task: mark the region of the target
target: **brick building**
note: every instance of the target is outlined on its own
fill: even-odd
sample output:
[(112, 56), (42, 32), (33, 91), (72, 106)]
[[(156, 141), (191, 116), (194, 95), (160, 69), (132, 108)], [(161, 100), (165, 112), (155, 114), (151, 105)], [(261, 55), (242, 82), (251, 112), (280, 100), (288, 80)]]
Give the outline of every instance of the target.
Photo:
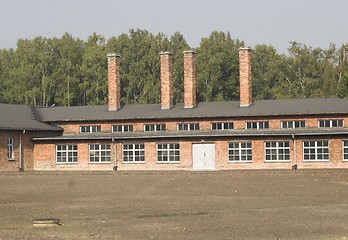
[[(0, 105), (1, 113), (3, 108), (20, 109), (29, 121), (21, 121), (21, 124), (37, 124), (37, 128), (27, 126), (15, 127), (7, 126), (0, 131), (0, 168), (5, 170), (17, 167), (36, 170), (194, 170), (261, 169), (322, 168), (348, 168), (348, 101), (344, 99), (305, 99), (252, 101), (251, 80), (250, 49), (244, 48), (239, 50), (240, 72), (240, 101), (214, 102), (196, 103), (195, 51), (184, 51), (184, 103), (173, 104), (172, 54), (166, 52), (160, 53), (161, 69), (161, 104), (138, 104), (122, 106), (120, 99), (121, 77), (119, 69), (120, 65), (120, 57), (115, 54), (108, 54), (108, 106), (87, 106), (40, 108), (29, 108), (13, 105)], [(18, 117), (8, 112), (11, 117), (7, 121), (14, 121)], [(0, 121), (6, 125), (6, 120), (0, 117)], [(11, 138), (14, 146), (11, 153)]]

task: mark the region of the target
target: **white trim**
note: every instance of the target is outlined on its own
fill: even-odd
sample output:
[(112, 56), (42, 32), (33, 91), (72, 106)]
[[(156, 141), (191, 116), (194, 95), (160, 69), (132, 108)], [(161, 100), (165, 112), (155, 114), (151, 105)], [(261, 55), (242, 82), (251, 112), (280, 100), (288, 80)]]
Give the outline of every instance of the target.
[[(348, 157), (346, 160), (344, 157), (344, 151), (345, 149), (346, 148), (348, 149), (348, 144), (345, 148), (344, 144), (345, 141), (348, 143), (348, 139), (346, 140), (342, 140), (342, 161), (344, 162), (348, 162)], [(348, 153), (347, 154), (348, 156)]]
[[(111, 162), (111, 148), (110, 144), (88, 144), (88, 163), (91, 164), (110, 164)], [(97, 158), (97, 161), (91, 161), (91, 153), (93, 152), (98, 153), (98, 156), (94, 156), (92, 157)], [(107, 161), (102, 161), (101, 159), (102, 157), (109, 158), (109, 160)], [(94, 146), (98, 146), (98, 149), (95, 149), (91, 150), (91, 146), (93, 145)], [(101, 148), (101, 146), (105, 146), (107, 148), (103, 149)], [(107, 155), (102, 155), (106, 153), (110, 153)]]
[[(252, 163), (252, 142), (227, 142), (228, 150), (227, 159), (228, 163)], [(230, 156), (229, 152), (232, 151), (238, 151), (238, 156), (240, 160), (229, 160)], [(251, 156), (251, 160), (241, 160), (242, 156), (246, 156), (244, 157), (248, 158), (248, 156)], [(238, 148), (230, 148), (230, 144), (238, 144)], [(250, 147), (248, 147), (242, 148), (241, 144), (250, 144)], [(247, 152), (244, 154), (242, 154), (242, 150), (243, 151)], [(251, 154), (248, 154), (249, 149), (251, 152)], [(232, 156), (233, 158), (233, 155)]]
[[(328, 140), (314, 140), (312, 141), (303, 141), (302, 146), (303, 158), (303, 162), (329, 162), (330, 160), (330, 141)], [(328, 144), (326, 145), (329, 145), (324, 147), (320, 146), (319, 148), (324, 149), (328, 149), (328, 153), (319, 153), (322, 154), (328, 155), (328, 159), (318, 159), (318, 142), (327, 142)], [(310, 159), (306, 160), (305, 157), (305, 148), (308, 149), (313, 149), (315, 150), (314, 155), (315, 153), (315, 159)], [(305, 142), (314, 142), (314, 146), (305, 147)], [(306, 154), (309, 155), (311, 154)]]
[[(340, 128), (344, 127), (344, 120), (342, 119), (318, 119), (318, 128)], [(327, 127), (325, 126), (321, 127), (320, 126), (320, 122), (324, 122), (324, 126), (325, 125), (325, 121), (329, 121), (329, 125), (331, 126)], [(338, 122), (341, 121), (342, 121), (342, 126), (338, 126)], [(333, 123), (334, 121), (337, 122), (337, 126), (333, 126)]]
[[(291, 160), (290, 141), (265, 141), (264, 144), (264, 158), (266, 163), (276, 162), (280, 162), (282, 163), (287, 162), (291, 162)], [(271, 156), (275, 154), (267, 154), (267, 149), (272, 150), (276, 150), (276, 159), (267, 160), (267, 155), (269, 155)], [(281, 156), (286, 156), (288, 155), (289, 157), (289, 159), (285, 159), (281, 160), (278, 158)], [(277, 145), (273, 147), (274, 146), (267, 147), (267, 143), (271, 143), (270, 144), (274, 143)], [(282, 154), (279, 153), (280, 150), (284, 150), (282, 151), (288, 150), (288, 154), (284, 153)], [(288, 146), (289, 147), (285, 146), (280, 146), (279, 147), (280, 143), (286, 144), (287, 142)]]
[[(78, 162), (78, 149), (77, 144), (56, 144), (56, 164), (60, 165), (71, 164), (77, 164)], [(76, 161), (70, 162), (68, 162), (69, 154), (70, 153), (74, 153), (76, 152)], [(58, 152), (63, 153), (65, 153), (65, 161), (58, 162)], [(59, 146), (66, 148), (62, 150), (58, 150), (58, 146)], [(72, 146), (73, 149), (76, 145), (76, 150), (74, 149), (69, 150), (69, 146)], [(75, 157), (75, 156), (72, 156), (73, 161)]]
[(8, 137), (7, 142), (7, 160), (9, 161), (13, 161), (15, 160), (14, 153), (14, 137)]
[[(176, 164), (180, 163), (180, 144), (178, 143), (156, 143), (156, 163), (163, 164)], [(166, 153), (167, 160), (165, 161), (159, 161), (158, 158), (159, 157), (158, 154), (159, 151)], [(179, 157), (179, 160), (170, 161), (169, 159), (171, 156), (175, 158), (177, 156)], [(159, 150), (158, 145), (167, 145), (167, 148), (165, 149), (160, 149)], [(170, 154), (171, 151), (178, 151), (179, 153), (179, 155), (171, 155)], [(178, 145), (178, 148), (170, 148), (170, 145)]]
[[(145, 144), (143, 143), (123, 143), (122, 146), (122, 163), (128, 164), (139, 163), (145, 163)], [(133, 154), (132, 155), (133, 160), (131, 161), (125, 161), (124, 158), (125, 158), (124, 151), (126, 151)], [(135, 156), (136, 156), (135, 152), (139, 152), (139, 158), (143, 157), (144, 160), (138, 161), (135, 160)], [(126, 145), (132, 145), (132, 149), (124, 149), (125, 144)], [(139, 148), (137, 149), (134, 147), (137, 145), (139, 145)], [(144, 148), (140, 148), (141, 144), (143, 147)], [(140, 153), (143, 153), (141, 156)], [(128, 156), (130, 156), (129, 154)]]

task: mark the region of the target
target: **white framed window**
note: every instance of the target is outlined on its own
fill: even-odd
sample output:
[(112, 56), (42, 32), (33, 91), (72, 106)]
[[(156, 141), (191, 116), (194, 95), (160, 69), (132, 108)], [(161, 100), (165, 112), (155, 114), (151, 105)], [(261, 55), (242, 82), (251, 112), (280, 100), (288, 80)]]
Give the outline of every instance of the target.
[(14, 137), (9, 137), (7, 140), (7, 159), (10, 160), (14, 160)]
[(195, 131), (200, 129), (199, 123), (180, 123), (178, 124), (177, 125), (177, 130), (180, 131)]
[(251, 162), (252, 160), (252, 143), (250, 142), (232, 142), (228, 143), (228, 161), (231, 162)]
[(110, 163), (111, 161), (111, 155), (110, 144), (89, 144), (89, 162), (92, 163)]
[(166, 144), (157, 144), (157, 162), (166, 163), (171, 163), (176, 162), (176, 163), (180, 162), (180, 148), (178, 143), (170, 143)]
[(306, 161), (329, 161), (329, 145), (328, 141), (304, 141), (303, 144), (303, 160)]
[(233, 129), (234, 127), (234, 126), (233, 122), (212, 122), (211, 125), (211, 129), (214, 130), (226, 130)]
[(166, 129), (166, 125), (164, 124), (144, 124), (144, 131), (165, 131)]
[(123, 158), (123, 162), (131, 162), (135, 163), (140, 162), (145, 162), (145, 157), (144, 144), (123, 144), (122, 146)]
[(78, 153), (77, 149), (77, 145), (73, 144), (75, 145), (56, 145), (56, 163), (77, 163), (77, 153)]
[(344, 125), (344, 123), (342, 119), (337, 119), (335, 120), (318, 120), (318, 127), (321, 128), (326, 128), (343, 127)]
[(263, 121), (259, 122), (247, 122), (246, 125), (246, 129), (268, 129), (269, 127), (269, 122), (267, 121)]
[(112, 128), (112, 132), (132, 132), (133, 130), (133, 125), (113, 125)]
[(342, 148), (343, 154), (342, 152), (343, 160), (344, 161), (348, 161), (348, 140), (343, 140), (342, 143)]
[(271, 161), (269, 162), (277, 161), (275, 162), (287, 161), (285, 162), (290, 161), (290, 142), (280, 142), (274, 141), (272, 142), (265, 142), (265, 161)]
[(292, 121), (282, 121), (281, 124), (281, 128), (287, 129), (300, 128), (305, 128), (306, 126), (306, 121), (304, 120), (296, 120)]
[(80, 126), (80, 132), (83, 133), (88, 133), (101, 132), (101, 127), (100, 125), (97, 125), (93, 126)]

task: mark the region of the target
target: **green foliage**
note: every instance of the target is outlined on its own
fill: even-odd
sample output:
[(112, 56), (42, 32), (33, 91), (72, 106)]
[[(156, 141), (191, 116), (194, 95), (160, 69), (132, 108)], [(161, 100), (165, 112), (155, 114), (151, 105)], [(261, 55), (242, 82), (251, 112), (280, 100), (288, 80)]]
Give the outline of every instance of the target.
[[(159, 52), (170, 51), (173, 55), (174, 103), (183, 102), (183, 51), (191, 49), (182, 34), (177, 32), (168, 37), (161, 33), (155, 35), (145, 30), (133, 29), (127, 33), (106, 40), (102, 35), (92, 33), (85, 42), (66, 33), (61, 38), (50, 38), (38, 37), (31, 40), (25, 39), (18, 40), (16, 49), (0, 49), (0, 102), (33, 105), (49, 106), (53, 104), (63, 106), (101, 104), (107, 104), (107, 53), (115, 52), (121, 55), (121, 95), (123, 103), (160, 103), (160, 61)], [(254, 99), (310, 98), (317, 97), (348, 97), (348, 44), (344, 44), (339, 48), (331, 44), (328, 49), (314, 48), (295, 42), (291, 42), (288, 55), (280, 54), (271, 45), (256, 45), (252, 51), (252, 82)], [(215, 31), (208, 37), (202, 39), (199, 47), (195, 49), (197, 58), (196, 62), (197, 96), (198, 101), (226, 101), (239, 99), (239, 76), (238, 49), (244, 46), (244, 41), (233, 39), (229, 33)]]

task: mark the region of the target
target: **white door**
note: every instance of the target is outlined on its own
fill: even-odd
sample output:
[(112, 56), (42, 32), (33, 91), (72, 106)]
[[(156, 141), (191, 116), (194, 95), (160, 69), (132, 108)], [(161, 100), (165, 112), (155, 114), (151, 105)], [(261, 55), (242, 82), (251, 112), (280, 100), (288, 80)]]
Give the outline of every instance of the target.
[(193, 144), (193, 170), (215, 170), (215, 144), (205, 143), (203, 144)]

